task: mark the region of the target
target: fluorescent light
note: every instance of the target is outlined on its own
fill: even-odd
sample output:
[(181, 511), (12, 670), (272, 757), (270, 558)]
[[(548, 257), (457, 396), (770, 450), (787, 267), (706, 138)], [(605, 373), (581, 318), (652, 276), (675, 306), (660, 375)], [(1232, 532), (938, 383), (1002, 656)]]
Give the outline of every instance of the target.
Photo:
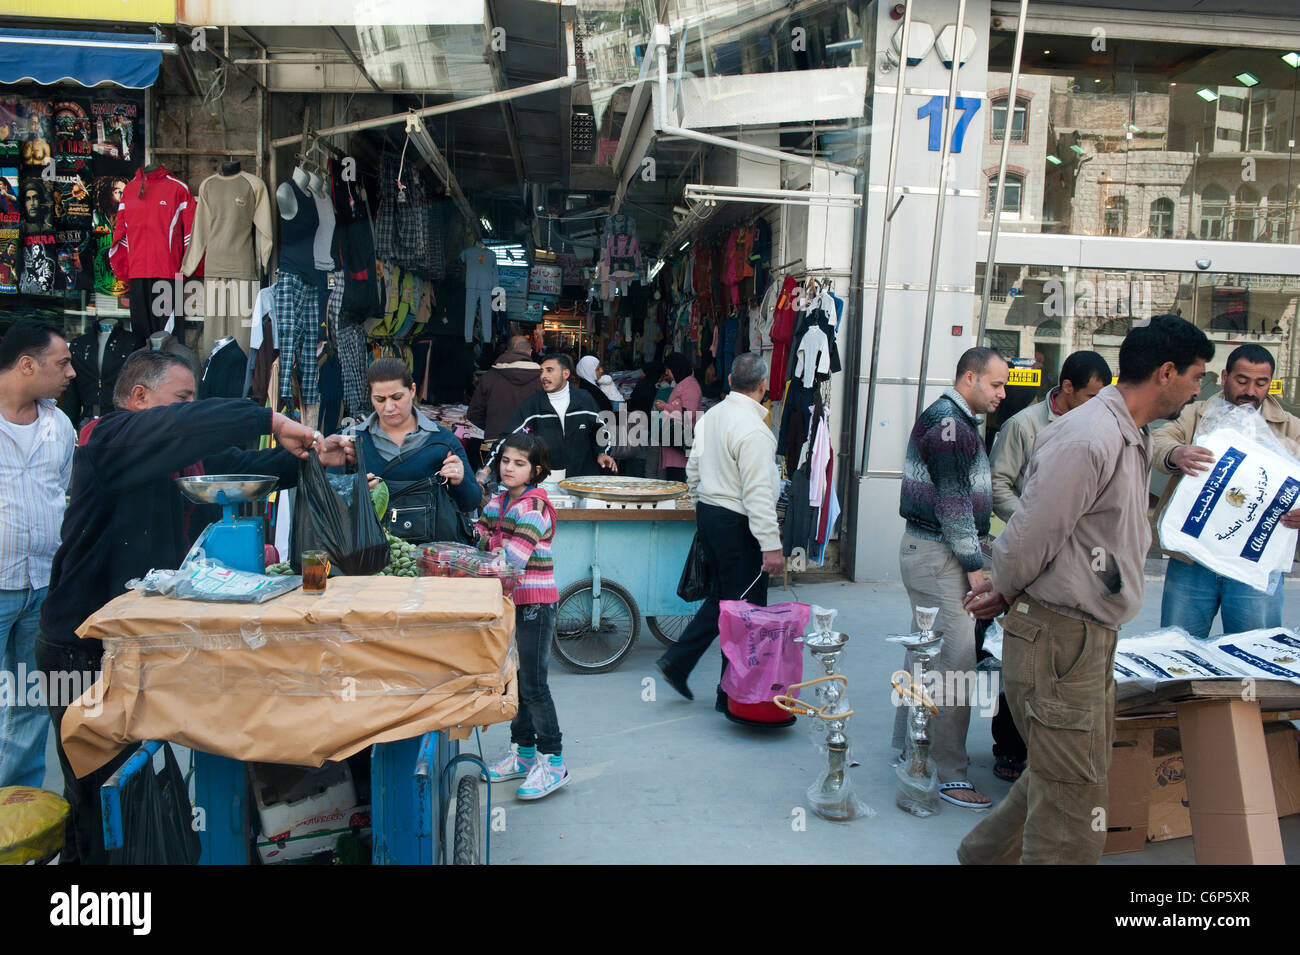
[(1210, 89), (1204, 87), (1197, 90), (1195, 94), (1207, 102), (1215, 102), (1218, 98), (1218, 94)]
[(1286, 64), (1294, 69), (1296, 68), (1300, 68), (1300, 52), (1296, 52), (1292, 51), (1282, 55), (1280, 57)]
[(1044, 55), (1049, 55), (1051, 54), (1051, 50), (1046, 48), (1043, 52)]
[(1252, 87), (1259, 84), (1259, 79), (1249, 72), (1244, 72), (1236, 74), (1235, 78), (1246, 87)]
[(1083, 148), (1076, 144), (1071, 144), (1070, 149), (1079, 155), (1084, 155), (1085, 151)]
[(679, 246), (679, 251), (683, 251), (690, 245), (689, 239), (688, 241), (682, 243), (680, 247)]
[(1046, 160), (1054, 165), (1060, 165), (1062, 162), (1062, 160), (1053, 154), (1049, 154), (1046, 156)]
[(1096, 84), (1102, 83), (1100, 78), (1094, 78), (1093, 82)]
[(1141, 131), (1139, 127), (1131, 123), (1126, 125), (1126, 128), (1131, 132), (1136, 133)]
[(486, 216), (480, 216), (479, 221), (485, 232), (491, 232), (493, 231), (491, 222)]

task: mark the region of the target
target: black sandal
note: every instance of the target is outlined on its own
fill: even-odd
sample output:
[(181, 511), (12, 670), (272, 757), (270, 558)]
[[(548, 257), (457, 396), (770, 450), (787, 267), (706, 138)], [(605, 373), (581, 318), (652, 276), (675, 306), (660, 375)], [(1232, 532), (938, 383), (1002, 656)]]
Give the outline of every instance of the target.
[(996, 757), (993, 771), (996, 776), (1004, 781), (1013, 782), (1017, 780), (1025, 770), (1026, 761), (1003, 755)]

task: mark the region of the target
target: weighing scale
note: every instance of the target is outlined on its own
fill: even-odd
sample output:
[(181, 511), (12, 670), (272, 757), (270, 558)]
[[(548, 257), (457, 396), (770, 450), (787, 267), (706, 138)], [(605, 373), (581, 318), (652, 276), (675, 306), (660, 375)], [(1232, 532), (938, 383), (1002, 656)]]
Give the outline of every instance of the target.
[(275, 476), (227, 474), (182, 477), (174, 479), (183, 495), (194, 503), (219, 504), (223, 510), (222, 519), (209, 525), (196, 541), (196, 551), (228, 568), (259, 574), (265, 573), (265, 521), (262, 516), (248, 517), (236, 515), (237, 505), (264, 500), (276, 486), (279, 479)]

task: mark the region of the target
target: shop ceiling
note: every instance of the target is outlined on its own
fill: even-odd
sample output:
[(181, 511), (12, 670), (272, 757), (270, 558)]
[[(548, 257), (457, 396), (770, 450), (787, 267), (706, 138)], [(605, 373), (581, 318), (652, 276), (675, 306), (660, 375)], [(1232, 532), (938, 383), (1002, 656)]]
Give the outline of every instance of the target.
[[(441, 25), (322, 26), (318, 25), (229, 27), (229, 66), (266, 80), (268, 91), (393, 96), (393, 112), (410, 107), (433, 106), (472, 96), (520, 87), (563, 76), (568, 68), (562, 20), (570, 8), (540, 0), (488, 0), (486, 17), (477, 23)], [(569, 176), (570, 89), (560, 89), (449, 113), (428, 120), (427, 127), (467, 193), (510, 193), (522, 197), (525, 183), (563, 183)], [(497, 23), (509, 24), (503, 50), (491, 50), (491, 29)], [(208, 50), (223, 51), (226, 27), (209, 31)], [(402, 125), (395, 124), (390, 136), (401, 137)], [(421, 16), (414, 5), (408, 15)]]

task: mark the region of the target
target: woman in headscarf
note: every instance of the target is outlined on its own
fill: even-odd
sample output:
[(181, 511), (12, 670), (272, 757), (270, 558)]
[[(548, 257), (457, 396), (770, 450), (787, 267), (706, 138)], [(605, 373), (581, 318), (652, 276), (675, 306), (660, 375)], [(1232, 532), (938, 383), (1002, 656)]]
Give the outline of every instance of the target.
[(576, 366), (580, 386), (592, 396), (596, 403), (599, 411), (615, 411), (615, 404), (621, 404), (625, 400), (613, 382), (611, 377), (605, 373), (597, 357), (593, 355), (587, 355), (580, 359)]
[[(656, 401), (654, 407), (673, 420), (671, 426), (659, 432), (665, 443), (661, 447), (661, 461), (667, 480), (686, 481), (686, 456), (690, 449), (686, 437), (688, 427), (692, 429), (700, 411), (702, 397), (700, 384), (694, 375), (690, 361), (679, 352), (666, 356), (665, 365), (674, 382), (674, 387), (667, 401)], [(665, 442), (674, 440), (671, 446)]]
[[(660, 381), (666, 376), (662, 362), (650, 361), (643, 364), (643, 376), (633, 390), (628, 400), (628, 420), (630, 429), (636, 427), (635, 415), (640, 414), (647, 430), (647, 434), (656, 433), (651, 430), (656, 416), (653, 409)], [(648, 440), (640, 447), (636, 448), (633, 456), (627, 459), (622, 468), (622, 473), (637, 477), (653, 477), (657, 474), (646, 473), (648, 469), (655, 470), (659, 456)]]

